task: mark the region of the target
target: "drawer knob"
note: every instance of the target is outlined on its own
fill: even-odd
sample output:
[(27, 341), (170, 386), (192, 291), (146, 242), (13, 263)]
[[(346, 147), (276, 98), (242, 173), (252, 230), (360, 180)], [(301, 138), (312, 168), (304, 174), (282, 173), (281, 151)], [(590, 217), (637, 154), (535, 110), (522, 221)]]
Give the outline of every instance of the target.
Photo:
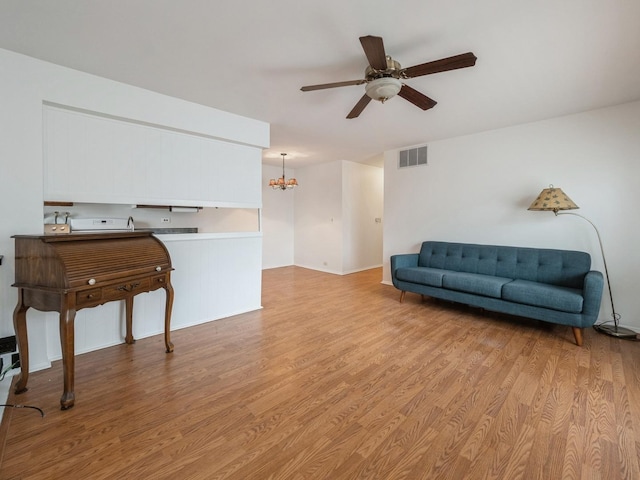
[(157, 266), (156, 265), (155, 270), (159, 272), (160, 270), (161, 272), (162, 268), (161, 266)]
[(96, 282), (95, 278), (92, 278), (88, 280), (88, 284), (91, 285), (95, 285), (96, 283)]

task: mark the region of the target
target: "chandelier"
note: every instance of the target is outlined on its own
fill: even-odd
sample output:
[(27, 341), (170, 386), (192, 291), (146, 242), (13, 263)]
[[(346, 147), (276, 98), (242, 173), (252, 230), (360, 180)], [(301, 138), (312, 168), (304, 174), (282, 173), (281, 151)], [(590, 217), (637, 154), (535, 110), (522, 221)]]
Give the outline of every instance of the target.
[(296, 178), (291, 178), (287, 180), (285, 178), (285, 159), (286, 153), (281, 153), (282, 157), (282, 177), (275, 179), (270, 179), (268, 186), (272, 187), (275, 190), (279, 189), (282, 190), (292, 189), (298, 185)]

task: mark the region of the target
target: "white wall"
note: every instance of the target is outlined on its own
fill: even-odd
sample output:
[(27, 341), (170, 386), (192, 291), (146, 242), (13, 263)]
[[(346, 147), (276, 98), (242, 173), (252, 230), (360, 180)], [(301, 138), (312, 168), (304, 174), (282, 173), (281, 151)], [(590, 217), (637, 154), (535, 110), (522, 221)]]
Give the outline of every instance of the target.
[[(0, 49), (0, 130), (2, 137), (0, 144), (0, 178), (4, 179), (0, 194), (0, 252), (5, 258), (0, 270), (0, 336), (13, 335), (12, 314), (17, 298), (17, 289), (10, 287), (14, 279), (13, 257), (14, 247), (11, 235), (43, 232), (43, 102), (91, 111), (208, 136), (255, 148), (264, 148), (269, 146), (269, 125), (264, 123), (69, 69)], [(57, 328), (47, 329), (43, 314), (30, 310), (28, 318), (30, 353), (34, 365), (44, 360), (33, 357), (46, 355), (48, 341), (59, 342)]]
[(382, 217), (383, 207), (383, 168), (344, 161), (342, 165), (343, 183), (343, 272), (347, 273), (380, 266), (382, 262), (383, 243)]
[(342, 167), (341, 162), (331, 162), (296, 169), (296, 177), (299, 183), (296, 191), (294, 221), (294, 234), (295, 242), (294, 263), (298, 266), (338, 274), (342, 274)]
[[(385, 152), (384, 263), (383, 278), (390, 283), (389, 256), (396, 253), (417, 252), (423, 239), (582, 250), (591, 253), (593, 268), (603, 271), (603, 264), (595, 232), (583, 219), (571, 216), (556, 217), (550, 212), (532, 212), (526, 210), (542, 189), (551, 184), (562, 189), (581, 208), (577, 212), (590, 219), (599, 228), (605, 248), (616, 309), (622, 316), (621, 324), (640, 330), (640, 297), (637, 290), (637, 275), (640, 270), (638, 210), (640, 206), (640, 160), (640, 101), (604, 109), (430, 143), (428, 147), (428, 166), (397, 170), (397, 151)], [(611, 308), (605, 288), (600, 320), (610, 320)]]
[(295, 207), (295, 264), (307, 268), (338, 274), (345, 274), (381, 265), (382, 247), (382, 224), (374, 222), (376, 218), (381, 218), (383, 202), (382, 192), (383, 180), (383, 172), (381, 168), (344, 161), (336, 161), (328, 163), (298, 168), (296, 174), (300, 187), (296, 190)]
[[(268, 186), (269, 179), (281, 177), (283, 168), (263, 164), (262, 171), (262, 212), (261, 221), (263, 236), (263, 269), (274, 268), (292, 265), (294, 261), (294, 207), (296, 194), (299, 187), (288, 191), (274, 190)], [(294, 171), (285, 168), (285, 175), (287, 179), (294, 177)]]

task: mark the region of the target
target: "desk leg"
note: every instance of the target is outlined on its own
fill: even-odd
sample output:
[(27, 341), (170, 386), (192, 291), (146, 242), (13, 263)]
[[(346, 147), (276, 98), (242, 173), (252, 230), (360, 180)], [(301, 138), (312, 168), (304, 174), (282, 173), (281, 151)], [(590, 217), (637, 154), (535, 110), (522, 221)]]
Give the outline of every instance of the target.
[(172, 309), (174, 294), (173, 286), (169, 283), (164, 286), (166, 294), (165, 317), (165, 331), (164, 336), (165, 338), (166, 352), (169, 353), (173, 352), (174, 346), (170, 340), (170, 328)]
[(125, 298), (126, 314), (126, 331), (125, 342), (128, 344), (134, 344), (135, 340), (132, 333), (133, 306), (133, 295), (132, 295)]
[(23, 298), (24, 290), (19, 287), (18, 296), (18, 302), (15, 308), (13, 317), (15, 333), (17, 337), (18, 349), (20, 356), (20, 365), (21, 371), (20, 376), (15, 387), (15, 393), (19, 394), (27, 391), (27, 383), (29, 375), (29, 360), (28, 341), (26, 319), (26, 313), (29, 307), (25, 306)]
[(60, 336), (62, 351), (64, 390), (60, 400), (62, 411), (73, 407), (75, 398), (74, 387), (74, 371), (75, 367), (74, 348), (74, 323), (76, 311), (75, 308), (62, 308), (60, 315)]

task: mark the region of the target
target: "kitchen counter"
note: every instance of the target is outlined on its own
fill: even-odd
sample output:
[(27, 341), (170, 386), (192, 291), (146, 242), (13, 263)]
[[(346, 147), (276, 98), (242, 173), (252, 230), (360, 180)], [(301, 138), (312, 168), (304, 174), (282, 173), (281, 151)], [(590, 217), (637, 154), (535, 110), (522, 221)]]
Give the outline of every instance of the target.
[(180, 241), (203, 240), (229, 239), (238, 238), (248, 238), (261, 237), (263, 236), (262, 232), (225, 232), (223, 233), (194, 233), (164, 234), (155, 234), (158, 238), (164, 242), (169, 241)]

